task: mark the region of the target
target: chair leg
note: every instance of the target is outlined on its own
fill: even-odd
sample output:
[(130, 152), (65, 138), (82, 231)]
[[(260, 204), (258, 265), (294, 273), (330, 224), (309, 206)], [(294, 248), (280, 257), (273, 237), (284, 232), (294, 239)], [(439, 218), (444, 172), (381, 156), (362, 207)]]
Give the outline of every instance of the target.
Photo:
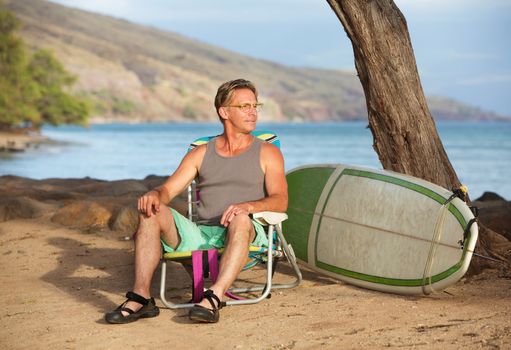
[[(233, 305), (254, 304), (266, 299), (272, 289), (288, 289), (298, 286), (302, 280), (302, 276), (296, 261), (296, 258), (292, 250), (287, 243), (281, 229), (281, 225), (270, 225), (268, 231), (268, 239), (269, 245), (267, 253), (267, 257), (266, 284), (258, 286), (245, 288), (233, 288), (228, 291), (235, 293), (258, 292), (263, 291), (262, 295), (256, 298), (239, 300), (231, 300), (226, 302), (226, 305)], [(275, 230), (277, 232), (277, 236), (282, 245), (286, 258), (291, 265), (295, 274), (295, 279), (292, 283), (282, 284), (272, 284), (272, 279), (273, 257), (274, 253), (273, 248), (273, 238)], [(194, 303), (190, 303), (176, 304), (171, 302), (166, 299), (166, 282), (167, 262), (162, 259), (161, 271), (160, 294), (160, 298), (163, 304), (168, 308), (173, 309), (188, 308), (193, 307)]]
[[(261, 290), (265, 289), (262, 294), (258, 297), (249, 299), (237, 300), (227, 301), (225, 305), (239, 305), (254, 304), (266, 299), (270, 292), (272, 288), (272, 277), (273, 255), (273, 238), (275, 227), (274, 225), (270, 225), (268, 231), (268, 248), (267, 255), (268, 259), (267, 264), (266, 285), (263, 287), (255, 287)], [(246, 288), (250, 290), (252, 288)]]
[[(297, 286), (301, 283), (302, 279), (302, 275), (297, 263), (294, 253), (288, 244), (283, 235), (282, 230), (280, 225), (276, 225), (275, 228), (277, 232), (277, 236), (282, 244), (282, 247), (286, 256), (286, 258), (292, 267), (295, 275), (295, 279), (292, 283), (278, 284), (272, 284), (272, 289), (288, 289), (293, 288)], [(263, 290), (264, 286), (261, 285), (252, 287), (244, 288), (234, 288), (229, 291), (235, 293), (258, 292)]]
[(293, 268), (294, 272), (295, 272), (296, 278), (294, 282), (289, 284), (280, 284), (275, 286), (274, 288), (293, 288), (297, 286), (301, 283), (302, 279), (302, 275), (297, 263), (295, 254), (292, 250), (292, 248), (288, 245), (286, 240), (282, 232), (281, 224), (278, 224), (276, 230), (277, 228), (277, 235), (281, 243), (287, 259)]
[(167, 263), (166, 261), (162, 259), (161, 262), (161, 270), (160, 293), (160, 299), (164, 305), (168, 308), (172, 309), (189, 308), (193, 307), (196, 304), (192, 303), (188, 303), (178, 304), (173, 303), (166, 299), (166, 281), (167, 267)]

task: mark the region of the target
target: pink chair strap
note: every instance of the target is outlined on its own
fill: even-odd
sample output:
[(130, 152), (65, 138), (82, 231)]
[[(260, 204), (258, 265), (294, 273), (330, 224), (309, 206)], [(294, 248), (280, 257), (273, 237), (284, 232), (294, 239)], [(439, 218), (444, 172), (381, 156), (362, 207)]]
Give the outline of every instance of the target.
[[(204, 291), (204, 279), (203, 258), (205, 253), (207, 252), (207, 259), (210, 276), (212, 282), (215, 283), (218, 277), (219, 268), (218, 261), (218, 250), (214, 249), (211, 249), (206, 251), (198, 250), (192, 252), (193, 280), (193, 296), (192, 300), (194, 303), (198, 303), (202, 300)], [(244, 300), (245, 298), (240, 297), (229, 292), (226, 292), (225, 295), (230, 298), (234, 300)]]
[(203, 260), (203, 251), (197, 250), (192, 252), (192, 259), (193, 277), (193, 281), (192, 300), (194, 303), (198, 303), (202, 300), (204, 288), (203, 269), (202, 258)]
[(218, 273), (219, 269), (218, 264), (218, 251), (215, 249), (211, 249), (207, 251), (208, 255), (208, 260), (210, 276), (212, 282), (215, 283), (218, 277)]

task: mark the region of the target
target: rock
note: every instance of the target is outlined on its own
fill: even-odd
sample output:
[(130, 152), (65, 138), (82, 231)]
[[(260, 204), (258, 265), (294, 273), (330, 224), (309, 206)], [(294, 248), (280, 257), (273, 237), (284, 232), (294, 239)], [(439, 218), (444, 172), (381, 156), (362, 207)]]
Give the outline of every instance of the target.
[(76, 192), (86, 193), (90, 195), (97, 196), (122, 196), (127, 194), (131, 194), (140, 195), (148, 191), (148, 188), (141, 181), (133, 180), (119, 180), (115, 181), (87, 184), (83, 186), (76, 188)]
[(73, 199), (77, 199), (83, 197), (83, 196), (68, 192), (55, 190), (43, 190), (35, 188), (27, 188), (25, 189), (19, 189), (19, 194), (28, 196), (29, 197), (41, 201), (60, 201)]
[(93, 179), (89, 177), (83, 178), (53, 178), (42, 180), (46, 186), (47, 185), (59, 188), (64, 188), (68, 190), (73, 190), (78, 187), (82, 186), (91, 185), (95, 185), (108, 183), (104, 180)]
[(68, 189), (60, 187), (50, 184), (50, 180), (35, 180), (26, 178), (11, 176), (2, 176), (0, 179), (0, 192), (2, 196), (17, 197), (25, 196), (40, 201), (57, 201), (69, 199), (75, 199), (78, 197), (83, 197), (82, 195), (74, 193)]
[(499, 202), (498, 201), (499, 205), (493, 205), (479, 208), (479, 214), (478, 218), (480, 222), (489, 228), (498, 233), (502, 235), (511, 241), (511, 202)]
[(111, 230), (125, 233), (126, 234), (132, 234), (136, 232), (138, 224), (138, 216), (139, 214), (136, 208), (132, 207), (121, 207), (112, 216), (109, 222), (109, 226)]
[(30, 218), (36, 218), (42, 216), (50, 210), (52, 210), (52, 206), (42, 203), (28, 197), (25, 196), (21, 197), (4, 197), (0, 199), (0, 222), (21, 218), (25, 219)]
[(143, 181), (143, 182), (149, 190), (151, 190), (161, 185), (166, 181), (167, 177), (168, 176), (164, 176), (148, 175)]
[(133, 193), (138, 194), (136, 195), (145, 193), (149, 190), (145, 184), (140, 181), (136, 180), (121, 180), (115, 181), (110, 182), (109, 194), (115, 196), (119, 196)]
[(66, 205), (58, 210), (51, 219), (52, 222), (58, 223), (67, 226), (84, 228), (82, 227), (91, 227), (95, 228), (102, 227), (106, 227), (112, 215), (111, 210), (106, 206), (90, 201), (77, 201)]
[(493, 192), (484, 192), (482, 196), (475, 200), (476, 201), (482, 202), (493, 201), (505, 201), (505, 199), (499, 195)]
[(38, 180), (35, 180), (23, 177), (11, 175), (5, 175), (0, 177), (0, 185), (10, 188), (13, 187), (25, 186), (28, 184), (32, 185), (38, 182)]

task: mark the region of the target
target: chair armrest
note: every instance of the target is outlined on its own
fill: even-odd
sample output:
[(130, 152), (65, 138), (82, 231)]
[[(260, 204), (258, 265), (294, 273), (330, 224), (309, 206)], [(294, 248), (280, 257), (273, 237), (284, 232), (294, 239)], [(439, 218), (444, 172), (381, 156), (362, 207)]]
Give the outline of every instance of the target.
[(266, 212), (261, 212), (255, 213), (252, 215), (253, 219), (263, 225), (275, 225), (280, 223), (286, 220), (288, 217), (286, 213), (274, 212), (264, 211)]

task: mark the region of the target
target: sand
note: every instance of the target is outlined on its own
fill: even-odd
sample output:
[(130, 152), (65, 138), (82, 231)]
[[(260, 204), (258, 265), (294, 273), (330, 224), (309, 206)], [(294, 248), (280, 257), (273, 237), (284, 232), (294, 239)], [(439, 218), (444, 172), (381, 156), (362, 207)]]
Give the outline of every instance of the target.
[[(511, 271), (508, 264), (496, 264), (494, 269), (463, 279), (443, 292), (423, 297), (400, 296), (361, 289), (321, 275), (302, 267), (304, 282), (296, 289), (274, 292), (272, 297), (256, 305), (227, 307), (222, 310), (219, 324), (195, 324), (188, 319), (184, 310), (176, 311), (162, 308), (160, 316), (124, 325), (110, 325), (103, 320), (104, 314), (124, 301), (124, 294), (131, 288), (133, 280), (133, 241), (128, 239), (136, 228), (136, 198), (162, 182), (164, 177), (150, 176), (143, 180), (104, 181), (91, 179), (56, 179), (36, 180), (4, 175), (0, 180), (0, 298), (4, 303), (0, 316), (0, 349), (166, 349), (170, 348), (211, 349), (353, 349), (408, 348), (435, 349), (484, 348), (511, 349)], [(481, 220), (503, 234), (510, 233), (511, 204), (500, 198), (490, 198), (489, 202), (481, 202)], [(191, 280), (180, 264), (172, 263), (169, 268), (168, 279), (173, 282), (168, 289), (172, 297), (187, 301), (190, 297)], [(277, 282), (291, 279), (291, 268), (282, 262), (275, 276)], [(241, 280), (264, 280), (264, 271), (258, 268), (242, 274)], [(503, 238), (507, 242), (499, 253), (511, 262), (511, 243)], [(152, 289), (158, 305), (159, 275), (157, 270)]]
[[(124, 301), (124, 294), (132, 285), (132, 268), (133, 241), (124, 241), (124, 235), (102, 228), (94, 230), (73, 229), (51, 222), (51, 213), (36, 218), (8, 220), (0, 224), (0, 248), (1, 274), (0, 297), (5, 303), (1, 312), (0, 349), (157, 349), (180, 348), (203, 349), (369, 349), (392, 348), (449, 349), (511, 349), (511, 279), (501, 270), (487, 270), (483, 273), (460, 281), (444, 292), (424, 297), (401, 296), (360, 289), (317, 274), (303, 268), (304, 282), (295, 289), (273, 293), (272, 298), (251, 306), (233, 306), (222, 309), (220, 322), (216, 324), (193, 324), (186, 316), (186, 311), (161, 310), (160, 316), (125, 325), (106, 325), (102, 315)], [(175, 291), (189, 297), (190, 282), (186, 273), (179, 265), (171, 264), (169, 278), (176, 280)], [(277, 281), (290, 278), (290, 268), (282, 263), (276, 275)], [(263, 278), (262, 270), (253, 270), (241, 278)], [(154, 278), (153, 296), (158, 296), (158, 278)]]

